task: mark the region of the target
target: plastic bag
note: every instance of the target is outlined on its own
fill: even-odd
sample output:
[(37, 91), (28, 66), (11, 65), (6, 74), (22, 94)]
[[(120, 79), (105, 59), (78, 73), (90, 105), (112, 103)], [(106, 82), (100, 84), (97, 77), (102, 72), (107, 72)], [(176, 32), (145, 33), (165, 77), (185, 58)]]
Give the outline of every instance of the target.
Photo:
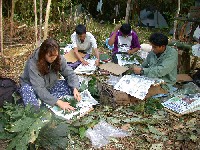
[(130, 136), (130, 134), (128, 132), (121, 129), (119, 129), (115, 127), (111, 126), (111, 125), (104, 121), (100, 121), (97, 125), (95, 125), (93, 129), (89, 128), (86, 132), (86, 137), (87, 137), (91, 140), (93, 147), (98, 148), (99, 148), (108, 144), (109, 143), (109, 139), (112, 137), (121, 137)]

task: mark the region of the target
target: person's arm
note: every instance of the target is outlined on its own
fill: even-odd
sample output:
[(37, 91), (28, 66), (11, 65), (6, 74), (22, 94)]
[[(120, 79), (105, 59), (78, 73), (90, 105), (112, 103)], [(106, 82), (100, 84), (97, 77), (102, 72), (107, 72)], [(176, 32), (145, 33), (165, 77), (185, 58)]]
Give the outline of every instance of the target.
[(67, 110), (68, 112), (71, 111), (75, 110), (75, 108), (69, 105), (71, 104), (69, 102), (65, 102), (59, 99), (56, 103), (57, 107), (58, 106), (65, 111)]
[[(58, 106), (65, 111), (67, 110), (68, 111), (74, 111), (75, 109), (75, 108), (71, 106), (69, 102), (65, 102), (59, 99), (56, 103), (57, 107)], [(74, 98), (78, 101), (82, 100), (81, 99), (81, 98), (80, 94), (76, 88), (73, 89)]]
[(111, 46), (114, 44), (117, 33), (121, 26), (122, 25), (117, 25), (114, 30), (109, 40), (108, 39), (108, 44)]
[(78, 101), (82, 100), (81, 99), (80, 93), (79, 92), (77, 88), (74, 88), (73, 92), (74, 96), (74, 98)]
[(88, 65), (88, 62), (84, 60), (81, 56), (78, 51), (77, 40), (77, 36), (75, 31), (71, 36), (71, 40), (72, 42), (74, 55), (76, 56), (78, 60), (82, 62), (83, 65)]
[(75, 46), (73, 50), (75, 55), (78, 59), (83, 65), (88, 65), (89, 63), (85, 60), (83, 59), (85, 58), (82, 58), (78, 51), (78, 48), (76, 47)]
[(95, 51), (95, 55), (97, 60), (95, 61), (95, 65), (98, 66), (99, 66), (100, 59), (99, 52), (98, 48), (95, 48), (94, 51)]
[(92, 42), (92, 47), (94, 48), (95, 56), (97, 60), (95, 61), (95, 65), (98, 66), (99, 66), (100, 59), (98, 47), (97, 49), (97, 43), (95, 37), (89, 32), (87, 33), (90, 38), (91, 44)]
[(133, 31), (131, 33), (132, 37), (131, 46), (131, 48), (128, 52), (128, 54), (132, 54), (136, 52), (141, 48), (137, 34)]
[(137, 47), (135, 48), (130, 49), (132, 50), (128, 50), (128, 52), (126, 52), (130, 55), (133, 54), (139, 50), (140, 48)]
[(155, 78), (155, 77), (159, 78), (164, 76), (170, 72), (174, 69), (174, 66), (176, 66), (178, 62), (178, 53), (175, 49), (171, 51), (166, 54), (165, 58), (162, 62), (162, 63), (152, 66), (145, 68), (143, 68), (144, 72), (144, 76), (145, 75), (149, 77), (153, 77)]
[(67, 66), (66, 60), (61, 54), (60, 58), (61, 56), (61, 64), (60, 73), (65, 79), (68, 83), (69, 87), (71, 87), (73, 91), (74, 88), (79, 89), (79, 85), (80, 86), (78, 77), (75, 73), (73, 69), (68, 65)]
[[(59, 99), (56, 103), (57, 107), (58, 106), (65, 111), (67, 110), (68, 111), (73, 111), (76, 109), (69, 104), (71, 103), (65, 102)], [(73, 89), (74, 98), (78, 101), (82, 100), (81, 99), (81, 98), (80, 94), (76, 88)]]

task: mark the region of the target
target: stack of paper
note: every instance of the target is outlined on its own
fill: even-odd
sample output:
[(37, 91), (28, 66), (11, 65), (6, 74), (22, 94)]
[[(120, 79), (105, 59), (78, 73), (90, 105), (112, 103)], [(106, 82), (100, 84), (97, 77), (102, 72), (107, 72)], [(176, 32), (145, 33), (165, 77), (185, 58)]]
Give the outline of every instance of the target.
[(126, 75), (122, 77), (119, 81), (114, 87), (114, 89), (119, 90), (131, 95), (132, 96), (133, 96), (142, 100), (144, 99), (147, 94), (149, 89), (151, 85), (155, 83), (155, 80), (148, 78), (137, 75)]
[(176, 96), (171, 98), (165, 102), (162, 103), (163, 106), (168, 109), (178, 114), (185, 114), (196, 111), (196, 110), (200, 110), (200, 93), (196, 93), (198, 94), (181, 95)]
[(80, 64), (74, 71), (75, 73), (80, 74), (89, 74), (87, 75), (92, 74), (93, 74), (96, 69), (95, 62), (97, 60), (93, 59), (87, 59), (86, 61), (90, 64), (86, 65)]
[[(87, 90), (85, 90), (79, 94), (81, 94), (81, 101), (76, 104), (76, 108), (80, 108), (72, 112), (65, 114), (66, 113), (57, 106), (51, 107), (51, 106), (46, 104), (47, 106), (58, 118), (66, 120), (69, 120), (76, 116), (77, 118), (78, 116), (78, 118), (83, 116), (84, 115), (92, 109), (93, 109), (93, 105), (97, 105), (98, 103), (91, 95), (89, 91)], [(71, 96), (66, 96), (69, 97)]]

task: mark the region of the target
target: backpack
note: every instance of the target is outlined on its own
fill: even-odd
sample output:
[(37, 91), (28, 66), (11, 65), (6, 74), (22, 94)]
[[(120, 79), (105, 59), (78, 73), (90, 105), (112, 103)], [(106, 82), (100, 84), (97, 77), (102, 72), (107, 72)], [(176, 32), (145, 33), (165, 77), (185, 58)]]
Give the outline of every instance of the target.
[(15, 81), (9, 78), (4, 78), (0, 77), (0, 107), (2, 107), (5, 101), (10, 103), (14, 103), (14, 97), (11, 95), (18, 90), (18, 87)]

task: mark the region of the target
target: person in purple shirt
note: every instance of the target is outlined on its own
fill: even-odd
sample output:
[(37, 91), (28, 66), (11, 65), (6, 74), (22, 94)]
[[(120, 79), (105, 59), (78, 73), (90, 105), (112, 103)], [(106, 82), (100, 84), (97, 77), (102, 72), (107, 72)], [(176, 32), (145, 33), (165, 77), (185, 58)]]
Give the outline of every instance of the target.
[(115, 45), (112, 51), (113, 56), (114, 55), (118, 53), (125, 53), (132, 54), (136, 52), (140, 49), (140, 45), (137, 34), (131, 28), (130, 24), (122, 24), (121, 26), (117, 25), (114, 31), (114, 32), (111, 33), (110, 38), (108, 41), (109, 46)]

